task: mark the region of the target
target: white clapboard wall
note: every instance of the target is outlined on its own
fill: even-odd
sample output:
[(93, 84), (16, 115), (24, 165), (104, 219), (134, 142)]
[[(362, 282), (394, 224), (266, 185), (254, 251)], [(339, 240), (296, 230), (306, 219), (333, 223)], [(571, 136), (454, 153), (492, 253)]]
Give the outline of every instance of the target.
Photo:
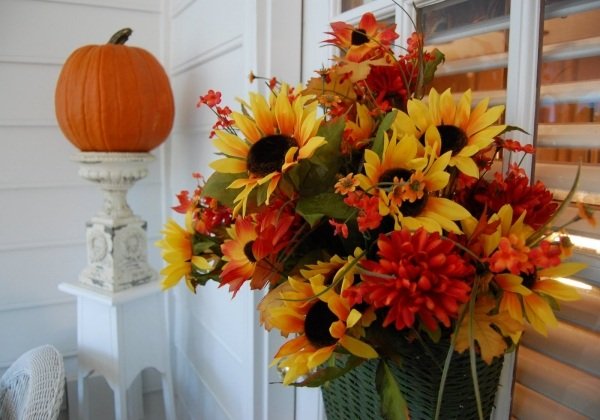
[[(70, 383), (76, 378), (76, 307), (74, 298), (57, 290), (58, 283), (75, 281), (86, 261), (85, 242), (85, 223), (102, 207), (102, 193), (97, 187), (77, 177), (78, 165), (70, 160), (78, 151), (62, 135), (54, 116), (54, 89), (62, 65), (71, 52), (83, 45), (105, 43), (113, 33), (124, 27), (131, 27), (134, 32), (128, 44), (142, 47), (154, 54), (160, 61), (164, 60), (164, 17), (161, 0), (0, 0), (0, 375), (20, 354), (33, 347), (47, 343), (55, 345), (64, 356)], [(149, 243), (156, 242), (162, 221), (161, 172), (162, 148), (153, 152), (157, 159), (150, 165), (148, 177), (134, 186), (129, 195), (129, 202), (134, 212), (148, 221)], [(149, 246), (149, 257), (152, 265), (158, 268), (160, 263), (159, 255), (154, 246)]]

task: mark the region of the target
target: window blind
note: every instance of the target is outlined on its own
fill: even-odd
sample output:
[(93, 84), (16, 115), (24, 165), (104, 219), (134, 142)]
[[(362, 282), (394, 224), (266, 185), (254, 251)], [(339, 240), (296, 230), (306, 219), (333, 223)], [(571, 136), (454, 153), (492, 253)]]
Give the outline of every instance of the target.
[[(573, 162), (583, 161), (581, 180), (574, 200), (594, 205), (600, 204), (599, 159), (600, 139), (597, 134), (600, 127), (600, 73), (592, 71), (586, 73), (585, 68), (600, 63), (600, 46), (596, 21), (600, 14), (600, 4), (596, 1), (546, 1), (545, 9), (544, 42), (542, 61), (542, 84), (540, 90), (540, 121), (536, 146), (540, 157), (535, 167), (536, 178), (547, 184), (558, 198), (564, 198), (571, 186), (575, 170)], [(551, 330), (548, 339), (532, 332), (525, 332), (518, 356), (512, 414), (519, 419), (539, 418), (560, 419), (600, 418), (600, 402), (596, 394), (600, 388), (600, 319), (599, 262), (598, 229), (581, 222), (570, 227), (570, 232), (579, 235), (572, 238), (578, 247), (573, 259), (587, 263), (588, 267), (578, 278), (586, 288), (580, 289), (582, 300), (564, 303), (557, 315), (560, 321), (558, 328)], [(557, 223), (563, 223), (576, 215), (576, 209), (570, 207)], [(563, 31), (563, 40), (552, 42), (554, 31)]]
[[(575, 199), (594, 205), (600, 204), (600, 170), (598, 157), (600, 124), (600, 72), (563, 75), (572, 62), (590, 66), (600, 55), (600, 41), (595, 33), (581, 35), (584, 25), (600, 16), (600, 1), (546, 1), (544, 9), (545, 23), (560, 18), (562, 22), (545, 25), (541, 65), (549, 69), (555, 68), (560, 76), (555, 80), (542, 80), (540, 91), (540, 114), (546, 113), (543, 123), (538, 124), (536, 146), (543, 156), (530, 171), (550, 188), (558, 199), (564, 198), (571, 187), (577, 168), (573, 163), (580, 157), (586, 159)], [(573, 238), (578, 247), (573, 259), (587, 263), (589, 267), (576, 279), (582, 282), (582, 300), (562, 304), (558, 312), (559, 326), (544, 337), (533, 331), (526, 331), (518, 351), (511, 413), (514, 419), (579, 419), (600, 418), (600, 400), (596, 397), (600, 386), (600, 290), (600, 259), (598, 243), (590, 240), (600, 238), (600, 230), (580, 221), (568, 228), (578, 236)], [(511, 27), (510, 13), (524, 13), (525, 2), (506, 1), (507, 16), (492, 16), (442, 30), (431, 30), (425, 41), (445, 52), (450, 50), (450, 56), (438, 71), (439, 89), (451, 87), (458, 97), (467, 87), (473, 90), (474, 102), (488, 96), (493, 104), (507, 103), (506, 78), (509, 68), (509, 31), (521, 32), (522, 28)], [(459, 3), (448, 0), (429, 6), (425, 5), (422, 11), (443, 15), (445, 6), (463, 8), (458, 12), (469, 13), (476, 1), (469, 0)], [(545, 41), (569, 19), (574, 20), (579, 35), (554, 42)], [(559, 226), (577, 215), (577, 208), (569, 207), (556, 222)], [(589, 110), (586, 116), (569, 111), (568, 107), (581, 109), (587, 106)], [(522, 68), (517, 71), (535, 73), (537, 68)], [(538, 41), (521, 39), (522, 43)], [(468, 50), (474, 50), (478, 53), (469, 55)]]

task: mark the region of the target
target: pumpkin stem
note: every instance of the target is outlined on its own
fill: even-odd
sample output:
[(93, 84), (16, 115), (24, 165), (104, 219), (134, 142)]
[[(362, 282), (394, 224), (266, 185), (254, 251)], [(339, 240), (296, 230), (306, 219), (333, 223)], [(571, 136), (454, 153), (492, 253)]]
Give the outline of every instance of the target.
[(118, 31), (112, 36), (108, 42), (108, 44), (122, 45), (125, 44), (131, 35), (133, 31), (129, 28), (125, 28)]

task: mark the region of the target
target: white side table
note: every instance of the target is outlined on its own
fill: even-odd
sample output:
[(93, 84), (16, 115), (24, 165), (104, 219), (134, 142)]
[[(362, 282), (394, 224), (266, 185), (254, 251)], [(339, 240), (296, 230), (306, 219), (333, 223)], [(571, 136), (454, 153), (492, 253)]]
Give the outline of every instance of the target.
[(78, 332), (78, 398), (80, 419), (88, 419), (89, 413), (86, 379), (93, 373), (103, 375), (114, 393), (115, 420), (128, 420), (126, 391), (144, 368), (153, 367), (161, 374), (165, 412), (167, 420), (175, 420), (175, 408), (169, 360), (164, 298), (157, 282), (154, 281), (114, 293), (80, 283), (60, 283), (59, 290), (77, 296)]

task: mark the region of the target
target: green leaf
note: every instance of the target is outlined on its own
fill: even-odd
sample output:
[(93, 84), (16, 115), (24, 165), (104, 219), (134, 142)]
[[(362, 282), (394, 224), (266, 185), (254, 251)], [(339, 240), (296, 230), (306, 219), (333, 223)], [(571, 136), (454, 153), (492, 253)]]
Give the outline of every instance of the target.
[(375, 140), (374, 139), (373, 145), (371, 149), (381, 157), (383, 153), (384, 138), (384, 134), (390, 127), (395, 119), (397, 111), (392, 111), (385, 116), (378, 128)]
[(497, 135), (501, 135), (507, 132), (514, 131), (518, 131), (527, 135), (531, 135), (528, 132), (521, 128), (517, 126), (515, 126), (507, 125), (505, 129), (499, 134)]
[(205, 286), (207, 282), (212, 281), (219, 282), (218, 274), (215, 273), (215, 269), (209, 273), (201, 273), (197, 271), (192, 271), (191, 276), (192, 283), (195, 289), (199, 286)]
[(346, 364), (343, 366), (328, 366), (317, 370), (307, 375), (303, 381), (291, 384), (295, 386), (308, 387), (318, 387), (322, 386), (328, 382), (337, 378), (345, 374), (365, 361), (365, 359), (350, 355), (347, 360)]
[(200, 255), (209, 250), (214, 246), (218, 244), (214, 240), (206, 239), (206, 236), (202, 235), (194, 235), (193, 242), (193, 255)]
[(269, 183), (270, 182), (268, 182), (261, 185), (257, 186), (253, 192), (256, 192), (256, 205), (259, 206), (266, 202)]
[(314, 226), (324, 217), (332, 218), (340, 220), (346, 220), (352, 218), (355, 214), (355, 210), (346, 204), (341, 195), (334, 193), (322, 193), (314, 196), (306, 197), (301, 197), (297, 203), (296, 212), (302, 216), (311, 226)]
[(433, 58), (433, 60), (427, 60), (424, 67), (423, 83), (426, 84), (430, 83), (433, 79), (436, 71), (439, 64), (443, 63), (445, 60), (445, 55), (436, 48), (429, 53)]
[(381, 409), (383, 416), (386, 420), (409, 420), (407, 403), (395, 378), (390, 368), (385, 360), (381, 359), (377, 369), (375, 383), (376, 381), (376, 388), (380, 396), (381, 402)]
[(293, 186), (296, 191), (299, 191), (302, 187), (304, 183), (304, 180), (311, 168), (310, 162), (305, 160), (301, 160), (298, 164), (293, 167), (284, 175)]
[(222, 204), (233, 209), (233, 201), (237, 195), (241, 192), (241, 189), (228, 189), (227, 187), (236, 179), (246, 176), (244, 173), (234, 174), (215, 172), (208, 178), (203, 189), (202, 196), (214, 198)]
[(344, 129), (344, 120), (326, 124), (320, 127), (317, 135), (322, 136), (326, 139), (327, 143), (318, 148), (310, 159), (305, 159), (301, 161), (285, 174), (285, 179), (291, 183), (301, 196), (312, 196), (326, 191), (330, 191), (337, 180), (336, 176), (339, 171), (342, 162), (340, 152), (341, 142)]
[(318, 129), (317, 136), (323, 136), (327, 142), (327, 143), (316, 150), (312, 161), (318, 161), (318, 158), (327, 155), (333, 155), (338, 156), (340, 152), (341, 142), (345, 126), (345, 122), (342, 118), (336, 121), (324, 124)]

